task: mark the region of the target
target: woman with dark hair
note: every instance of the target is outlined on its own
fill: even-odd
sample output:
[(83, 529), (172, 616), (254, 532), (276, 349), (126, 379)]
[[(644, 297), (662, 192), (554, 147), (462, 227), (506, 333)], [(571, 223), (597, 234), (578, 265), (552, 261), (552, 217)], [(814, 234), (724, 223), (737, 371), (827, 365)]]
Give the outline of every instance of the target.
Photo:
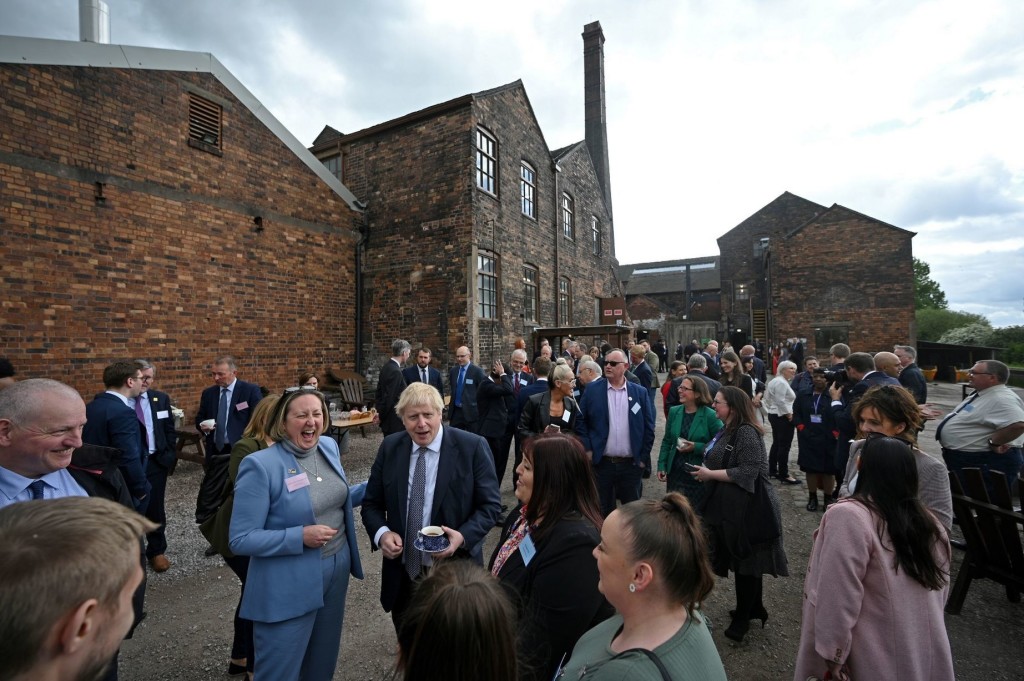
[[(869, 389), (853, 407), (852, 416), (858, 427), (859, 438), (866, 438), (873, 434), (884, 435), (901, 439), (911, 445), (917, 465), (919, 485), (918, 494), (921, 501), (938, 519), (948, 531), (952, 528), (953, 514), (951, 494), (947, 469), (942, 461), (924, 452), (917, 447), (917, 435), (923, 424), (920, 410), (912, 394), (901, 386), (889, 385), (879, 385)], [(850, 445), (850, 457), (839, 496), (846, 497), (854, 494), (857, 484), (857, 459), (864, 445), (864, 439), (859, 439)]]
[(475, 681), (480, 678), (495, 681), (517, 681), (518, 668), (516, 656), (516, 613), (507, 595), (498, 582), (482, 568), (468, 560), (440, 560), (415, 589), (398, 633), (399, 654), (396, 666), (396, 677), (416, 681)]
[(303, 387), (308, 387), (318, 391), (319, 388), (318, 377), (313, 371), (304, 371), (299, 376), (298, 386)]
[(752, 377), (744, 372), (743, 366), (739, 357), (733, 350), (726, 350), (720, 354), (719, 364), (721, 369), (721, 375), (718, 380), (724, 386), (729, 385), (739, 387), (752, 399), (754, 396), (754, 382)]
[(598, 572), (591, 553), (600, 540), (601, 515), (597, 492), (589, 462), (579, 441), (571, 436), (553, 433), (539, 435), (525, 443), (514, 492), (521, 506), (510, 514), (490, 562), (490, 569), (512, 596), (519, 615), (519, 655), (521, 664), (520, 679), (549, 680), (584, 632), (611, 615), (611, 609), (597, 588)]
[(337, 446), (329, 437), (321, 437), (329, 427), (325, 399), (319, 391), (298, 387), (287, 389), (273, 410), (266, 435), (276, 443), (243, 458), (238, 469), (229, 534), (232, 553), (251, 556), (240, 615), (253, 621), (256, 677), (284, 681), (331, 679), (337, 664), (349, 577), (363, 578), (353, 518), (353, 507), (361, 504), (365, 483), (350, 487), (340, 462)]
[[(781, 512), (778, 498), (768, 478), (768, 462), (761, 428), (757, 421), (751, 400), (743, 390), (734, 386), (722, 386), (713, 403), (717, 416), (725, 425), (704, 449), (704, 466), (698, 466), (691, 474), (698, 481), (708, 483), (705, 499), (710, 499), (719, 485), (737, 485), (750, 494), (754, 494), (756, 485), (763, 485), (770, 501), (776, 522), (781, 528)], [(736, 586), (736, 608), (732, 613), (732, 623), (723, 633), (732, 640), (741, 641), (748, 630), (750, 619), (760, 619), (763, 627), (769, 616), (762, 599), (763, 575), (788, 576), (788, 566), (781, 536), (765, 544), (754, 545), (748, 555), (734, 555), (719, 532), (713, 529), (709, 534), (713, 570), (718, 576), (727, 577), (730, 570), (734, 573)], [(728, 456), (728, 468), (724, 467)]]
[(670, 390), (672, 382), (676, 379), (686, 375), (688, 371), (687, 365), (681, 361), (673, 361), (669, 367), (668, 375), (660, 388), (663, 399), (663, 406), (666, 419), (668, 418), (669, 409), (668, 396), (668, 391)]
[(950, 681), (955, 677), (943, 611), (947, 594), (951, 548), (944, 530), (917, 498), (918, 470), (910, 445), (902, 439), (874, 435), (865, 442), (858, 458), (858, 486), (852, 497), (832, 505), (817, 529), (805, 580), (801, 632), (794, 681), (831, 674), (834, 679), (893, 679), (899, 681)]
[(574, 370), (560, 357), (549, 374), (547, 391), (530, 396), (524, 404), (518, 427), (520, 438), (524, 440), (545, 431), (551, 426), (556, 426), (563, 432), (575, 432), (577, 422), (581, 415), (579, 407), (572, 395), (575, 379)]
[(818, 511), (818, 489), (823, 492), (823, 511), (831, 502), (835, 484), (835, 463), (836, 441), (835, 429), (827, 386), (828, 382), (824, 368), (815, 368), (812, 373), (812, 389), (808, 392), (802, 391), (797, 393), (793, 405), (793, 418), (791, 423), (797, 432), (798, 446), (798, 467), (805, 473), (809, 497), (805, 510), (812, 512)]
[(686, 499), (678, 493), (670, 493), (658, 501), (644, 499), (625, 504), (606, 518), (601, 534), (601, 543), (594, 551), (600, 576), (600, 589), (616, 609), (617, 614), (588, 632), (580, 639), (562, 673), (563, 679), (681, 679), (724, 680), (726, 675), (705, 619), (698, 609), (714, 586), (703, 529), (699, 519)]
[(678, 391), (680, 403), (670, 410), (658, 460), (658, 479), (667, 483), (667, 492), (682, 492), (694, 507), (704, 498), (704, 485), (690, 476), (689, 469), (702, 463), (705, 446), (723, 425), (711, 407), (712, 400), (706, 383), (694, 377), (687, 376), (681, 381)]

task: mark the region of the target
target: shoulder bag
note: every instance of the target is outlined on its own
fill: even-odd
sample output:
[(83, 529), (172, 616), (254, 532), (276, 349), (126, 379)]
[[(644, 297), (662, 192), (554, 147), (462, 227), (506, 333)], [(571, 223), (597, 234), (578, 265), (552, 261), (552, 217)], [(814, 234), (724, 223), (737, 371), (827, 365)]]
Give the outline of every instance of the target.
[[(770, 543), (781, 536), (781, 528), (776, 517), (767, 489), (771, 483), (762, 472), (758, 474), (752, 494), (732, 482), (716, 482), (713, 490), (704, 500), (700, 510), (703, 522), (715, 536), (717, 546), (725, 547), (734, 558), (743, 559), (752, 554), (757, 548)], [(728, 469), (732, 463), (734, 446), (739, 430), (737, 427), (726, 446), (722, 469)]]

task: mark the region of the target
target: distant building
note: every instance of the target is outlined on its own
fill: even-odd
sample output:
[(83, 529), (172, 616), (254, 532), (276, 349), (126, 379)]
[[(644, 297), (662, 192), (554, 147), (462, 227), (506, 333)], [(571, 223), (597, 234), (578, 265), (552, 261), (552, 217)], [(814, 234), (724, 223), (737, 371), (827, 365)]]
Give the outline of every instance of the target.
[(371, 371), (386, 354), (392, 338), (401, 337), (432, 348), (442, 365), (451, 363), (454, 349), (467, 344), (481, 364), (508, 354), (517, 336), (528, 339), (533, 328), (599, 324), (600, 300), (622, 296), (617, 278), (608, 163), (603, 70), (603, 33), (597, 21), (584, 28), (586, 140), (558, 149), (549, 148), (521, 81), (461, 97), (346, 135), (327, 125), (310, 150), (366, 203), (361, 275), (364, 369)]
[(200, 389), (210, 382), (203, 369), (218, 354), (235, 354), (243, 377), (277, 389), (294, 383), (299, 368), (353, 363), (356, 325), (354, 297), (355, 251), (361, 221), (355, 196), (324, 168), (211, 54), (79, 42), (2, 37), (0, 43), (0, 212), (4, 254), (0, 267), (4, 303), (0, 311), (0, 330), (6, 355), (15, 361), (22, 375), (59, 377), (89, 396), (98, 390), (103, 367), (116, 359), (144, 357), (159, 365), (159, 385), (188, 410), (196, 408)]
[[(795, 337), (806, 338), (809, 352), (823, 354), (836, 342), (848, 343), (854, 350), (876, 351), (916, 339), (911, 239), (915, 234), (836, 204), (828, 208), (786, 192), (717, 239), (721, 256), (619, 266), (619, 274), (626, 292), (627, 307), (637, 328), (661, 335), (669, 343), (709, 337), (730, 341), (736, 348), (756, 340), (768, 343)], [(690, 283), (685, 280), (687, 265), (690, 271)]]

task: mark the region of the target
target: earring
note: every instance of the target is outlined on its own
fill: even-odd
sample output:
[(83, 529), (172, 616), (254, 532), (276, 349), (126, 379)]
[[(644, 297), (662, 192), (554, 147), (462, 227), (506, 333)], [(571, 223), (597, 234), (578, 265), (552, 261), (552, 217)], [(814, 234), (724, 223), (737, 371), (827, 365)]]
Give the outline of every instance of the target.
[(635, 583), (630, 583), (628, 588), (631, 593), (635, 593), (636, 591), (636, 587)]

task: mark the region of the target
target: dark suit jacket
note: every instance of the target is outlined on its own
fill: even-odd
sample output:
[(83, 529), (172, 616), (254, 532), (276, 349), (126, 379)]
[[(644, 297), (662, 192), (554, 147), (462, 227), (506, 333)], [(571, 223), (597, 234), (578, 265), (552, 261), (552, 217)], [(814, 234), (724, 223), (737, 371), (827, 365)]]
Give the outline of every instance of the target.
[[(486, 373), (477, 365), (470, 363), (467, 367), (461, 399), (462, 403), (461, 409), (463, 417), (471, 424), (476, 423), (479, 417), (478, 396), (478, 388), (487, 377)], [(455, 398), (460, 366), (456, 365), (449, 369), (449, 386), (451, 398), (450, 410), (455, 408)]]
[[(586, 450), (593, 453), (592, 461), (595, 465), (599, 463), (604, 454), (608, 437), (609, 424), (607, 391), (611, 385), (604, 379), (601, 383), (596, 382), (584, 394), (580, 406), (582, 417), (577, 425), (577, 429)], [(631, 451), (635, 461), (639, 463), (648, 460), (654, 442), (656, 414), (648, 390), (639, 385), (627, 381), (626, 385)]]
[(171, 412), (171, 400), (167, 394), (156, 390), (148, 390), (146, 394), (145, 408), (149, 409), (152, 415), (155, 444), (155, 451), (149, 462), (154, 461), (165, 469), (173, 468), (176, 458), (176, 452), (177, 436), (173, 414)]
[[(439, 371), (432, 367), (427, 367), (428, 383), (436, 388), (443, 398), (445, 392), (441, 375)], [(415, 365), (404, 368), (402, 372), (407, 386), (415, 382), (421, 382), (420, 371), (418, 365)]]
[(87, 421), (82, 434), (83, 443), (115, 448), (121, 451), (117, 464), (135, 500), (149, 494), (150, 486), (145, 474), (145, 466), (148, 450), (143, 454), (144, 430), (133, 408), (127, 406), (117, 396), (104, 392), (96, 395), (86, 408)]
[(644, 361), (639, 364), (632, 367), (631, 370), (636, 376), (641, 386), (648, 389), (654, 386), (654, 374), (651, 367), (647, 361)]
[[(480, 436), (457, 429), (444, 427), (430, 520), (432, 524), (448, 526), (459, 531), (465, 539), (464, 548), (478, 564), (482, 564), (482, 542), (499, 516), (501, 500), (491, 452), (485, 440)], [(371, 471), (361, 509), (362, 520), (371, 540), (372, 550), (377, 551), (372, 539), (384, 525), (404, 538), (408, 504), (409, 472), (413, 441), (406, 431), (384, 437)], [(381, 603), (385, 611), (390, 612), (395, 604), (405, 570), (400, 556), (394, 559), (383, 558)]]
[(379, 414), (381, 431), (386, 435), (397, 432), (404, 429), (401, 419), (394, 410), (407, 383), (401, 368), (393, 359), (388, 359), (381, 368), (379, 376), (375, 400), (375, 406)]
[(915, 401), (919, 404), (923, 404), (927, 402), (927, 383), (922, 371), (915, 363), (911, 363), (900, 371), (899, 379), (899, 383), (914, 395)]
[(504, 435), (508, 429), (509, 413), (508, 398), (513, 398), (513, 387), (510, 374), (506, 374), (496, 380), (493, 374), (481, 383), (478, 390), (479, 426), (476, 432), (486, 438), (498, 438)]
[[(545, 428), (552, 423), (550, 412), (552, 391), (547, 390), (542, 393), (533, 395), (528, 399), (523, 409), (518, 427), (519, 437), (526, 438), (544, 432)], [(563, 408), (569, 417), (567, 421), (563, 419), (554, 423), (560, 427), (563, 432), (575, 433), (581, 414), (579, 406), (573, 398), (566, 396), (563, 400)]]
[(515, 373), (510, 371), (509, 376), (512, 381), (514, 394), (513, 399), (514, 406), (509, 415), (510, 424), (513, 429), (517, 429), (522, 409), (525, 401), (519, 399), (523, 391), (536, 382), (536, 377), (532, 374), (522, 371), (519, 375), (520, 382), (518, 395), (515, 394)]
[(718, 363), (720, 356), (716, 354), (714, 358), (705, 352), (700, 353), (704, 356), (707, 362), (707, 367), (705, 371), (706, 375), (715, 380), (719, 379), (721, 375), (720, 365)]
[[(255, 406), (262, 399), (262, 394), (256, 384), (243, 381), (237, 378), (231, 397), (231, 402), (228, 408), (227, 438), (229, 447), (239, 440), (248, 424)], [(213, 384), (202, 392), (199, 409), (196, 415), (195, 423), (197, 430), (202, 421), (209, 419), (217, 419), (221, 387)], [(216, 453), (215, 436), (215, 430), (211, 430), (206, 436), (206, 456), (209, 457)]]

